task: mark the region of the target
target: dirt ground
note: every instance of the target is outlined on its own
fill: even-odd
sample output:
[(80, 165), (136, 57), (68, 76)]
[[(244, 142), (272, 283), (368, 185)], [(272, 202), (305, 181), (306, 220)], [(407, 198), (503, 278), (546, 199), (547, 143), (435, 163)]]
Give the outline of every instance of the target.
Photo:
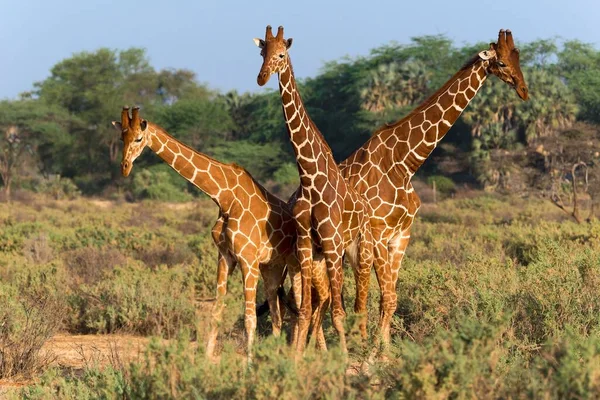
[[(145, 349), (149, 343), (150, 338), (137, 336), (123, 335), (80, 335), (58, 334), (46, 342), (42, 348), (42, 353), (47, 353), (53, 361), (49, 365), (75, 371), (95, 366), (104, 366), (111, 365), (116, 367), (128, 364), (129, 362), (142, 360)], [(6, 381), (0, 380), (0, 399), (4, 398), (7, 392), (31, 383), (27, 381)]]
[(51, 352), (56, 357), (52, 365), (70, 369), (80, 369), (90, 367), (96, 365), (100, 366), (111, 365), (127, 364), (132, 361), (136, 361), (141, 360), (144, 351), (150, 340), (149, 338), (136, 336), (122, 335), (77, 335), (59, 334), (47, 341), (41, 350)]

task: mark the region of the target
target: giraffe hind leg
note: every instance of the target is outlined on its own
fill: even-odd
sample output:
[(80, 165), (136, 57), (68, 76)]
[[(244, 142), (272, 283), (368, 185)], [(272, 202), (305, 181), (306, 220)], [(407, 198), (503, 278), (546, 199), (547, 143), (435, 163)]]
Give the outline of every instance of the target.
[(245, 304), (244, 321), (247, 343), (246, 342), (247, 352), (247, 359), (249, 365), (252, 361), (252, 350), (256, 329), (257, 320), (256, 315), (256, 290), (258, 281), (259, 265), (256, 259), (250, 262), (243, 259), (243, 258), (238, 260), (242, 273), (242, 277), (244, 289)]
[(280, 336), (282, 324), (282, 311), (280, 307), (278, 291), (282, 287), (286, 274), (286, 270), (285, 265), (261, 265), (261, 274), (264, 280), (268, 306), (270, 311), (272, 323), (272, 331), (274, 336)]
[(333, 238), (327, 240), (323, 240), (323, 252), (325, 259), (331, 290), (331, 304), (332, 322), (334, 327), (338, 334), (340, 342), (340, 347), (343, 353), (347, 354), (347, 347), (344, 326), (346, 315), (343, 305), (342, 294), (343, 279), (342, 268), (342, 260), (343, 250), (340, 245), (341, 241)]
[(370, 282), (371, 270), (374, 262), (372, 233), (369, 226), (361, 232), (360, 238), (357, 265), (353, 268), (356, 284), (356, 293), (354, 310), (359, 316), (359, 330), (363, 339), (367, 339), (367, 326), (368, 320), (367, 309), (367, 305)]
[(405, 252), (410, 240), (410, 227), (401, 232), (400, 234), (391, 240), (388, 246), (389, 250), (389, 288), (388, 290), (389, 294), (387, 298), (383, 300), (382, 308), (383, 310), (383, 317), (381, 321), (381, 332), (384, 348), (389, 347), (390, 339), (391, 320), (397, 308), (397, 301), (396, 286), (400, 268)]
[(210, 329), (206, 346), (206, 356), (210, 358), (214, 358), (218, 335), (219, 330), (222, 319), (222, 314), (225, 307), (223, 299), (227, 292), (227, 280), (229, 275), (235, 267), (235, 261), (229, 257), (225, 257), (220, 252), (218, 255), (217, 278), (217, 291), (215, 303), (211, 315)]
[(311, 332), (311, 336), (316, 342), (316, 347), (322, 351), (327, 351), (327, 347), (323, 331), (322, 325), (325, 314), (329, 308), (331, 303), (330, 288), (325, 262), (322, 256), (313, 260), (313, 287), (316, 293), (316, 303), (314, 310), (312, 321), (313, 328)]

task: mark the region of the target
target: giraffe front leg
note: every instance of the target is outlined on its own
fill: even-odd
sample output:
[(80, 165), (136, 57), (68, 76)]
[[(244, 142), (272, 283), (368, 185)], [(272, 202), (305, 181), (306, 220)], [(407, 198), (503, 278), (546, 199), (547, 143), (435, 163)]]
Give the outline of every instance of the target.
[(215, 349), (216, 347), (219, 329), (222, 319), (222, 315), (225, 305), (223, 299), (227, 292), (227, 280), (229, 275), (233, 270), (236, 262), (225, 257), (220, 252), (218, 255), (217, 278), (217, 287), (216, 300), (212, 311), (210, 327), (206, 349), (206, 356), (209, 358), (214, 358)]
[(241, 270), (244, 289), (245, 303), (245, 309), (244, 318), (247, 341), (247, 356), (248, 364), (251, 364), (252, 360), (252, 347), (254, 340), (257, 322), (256, 311), (256, 291), (258, 280), (259, 266), (255, 259), (250, 262), (243, 259), (238, 260)]

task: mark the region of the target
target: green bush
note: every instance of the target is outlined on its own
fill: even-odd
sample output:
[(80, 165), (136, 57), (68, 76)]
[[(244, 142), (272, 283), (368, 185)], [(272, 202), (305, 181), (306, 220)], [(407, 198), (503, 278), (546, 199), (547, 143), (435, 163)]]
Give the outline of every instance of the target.
[(187, 181), (183, 178), (175, 171), (167, 165), (162, 164), (157, 165), (136, 171), (133, 177), (133, 183), (132, 188), (135, 199), (148, 199), (173, 202), (181, 202), (192, 200), (192, 195), (187, 192)]
[(298, 170), (296, 164), (292, 163), (285, 163), (279, 167), (275, 172), (273, 176), (275, 181), (280, 184), (294, 184), (299, 185), (299, 177)]
[(427, 182), (431, 187), (435, 182), (436, 189), (439, 193), (446, 194), (452, 194), (455, 190), (455, 185), (454, 181), (450, 178), (440, 175), (432, 175), (427, 178)]
[(123, 332), (144, 335), (159, 335), (170, 338), (185, 327), (193, 327), (195, 315), (193, 274), (183, 268), (175, 269), (158, 269), (150, 274), (146, 268), (130, 266), (114, 268), (109, 276), (93, 285), (82, 285), (69, 297), (73, 318), (71, 328), (76, 331), (100, 333), (110, 333)]
[(53, 359), (53, 354), (42, 351), (42, 345), (60, 329), (62, 317), (65, 311), (65, 304), (56, 293), (30, 275), (28, 282), (12, 286), (0, 282), (0, 379), (31, 378), (45, 369)]
[(56, 200), (66, 199), (71, 200), (75, 199), (81, 196), (81, 192), (75, 183), (71, 179), (55, 175), (45, 179), (41, 180), (35, 188), (37, 192), (50, 196)]

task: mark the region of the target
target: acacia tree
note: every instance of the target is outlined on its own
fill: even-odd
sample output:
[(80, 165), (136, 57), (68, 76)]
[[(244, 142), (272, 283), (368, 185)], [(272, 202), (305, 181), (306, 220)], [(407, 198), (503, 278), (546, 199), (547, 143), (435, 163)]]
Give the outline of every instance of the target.
[[(36, 100), (22, 100), (18, 101), (0, 101), (0, 176), (3, 182), (6, 200), (10, 202), (11, 187), (15, 179), (19, 174), (19, 170), (24, 164), (27, 154), (33, 155), (32, 159), (37, 161), (37, 148), (41, 146), (46, 149), (53, 149), (58, 163), (62, 162), (60, 155), (64, 144), (68, 149), (69, 143), (61, 143), (60, 140), (66, 136), (66, 130), (71, 120), (69, 116), (60, 109), (53, 107), (48, 107)], [(37, 164), (33, 164), (32, 168), (37, 168)]]
[(583, 120), (589, 121), (595, 123), (600, 123), (600, 52), (591, 44), (584, 43), (575, 40), (565, 42), (562, 49), (558, 54), (558, 61), (556, 66), (556, 70), (575, 94), (576, 100), (580, 107), (578, 117)]
[(15, 171), (18, 167), (22, 160), (24, 151), (28, 147), (26, 138), (24, 136), (20, 131), (19, 127), (15, 125), (9, 125), (5, 130), (3, 139), (0, 143), (0, 176), (4, 184), (4, 190), (6, 201), (10, 203), (11, 187)]
[(598, 202), (600, 193), (600, 127), (593, 125), (579, 123), (571, 129), (560, 131), (556, 136), (543, 138), (534, 150), (543, 157), (545, 174), (542, 178), (542, 185), (545, 189), (551, 201), (558, 207), (570, 215), (578, 223), (583, 222), (582, 211), (587, 201), (589, 211), (588, 220), (594, 217), (596, 203)]

